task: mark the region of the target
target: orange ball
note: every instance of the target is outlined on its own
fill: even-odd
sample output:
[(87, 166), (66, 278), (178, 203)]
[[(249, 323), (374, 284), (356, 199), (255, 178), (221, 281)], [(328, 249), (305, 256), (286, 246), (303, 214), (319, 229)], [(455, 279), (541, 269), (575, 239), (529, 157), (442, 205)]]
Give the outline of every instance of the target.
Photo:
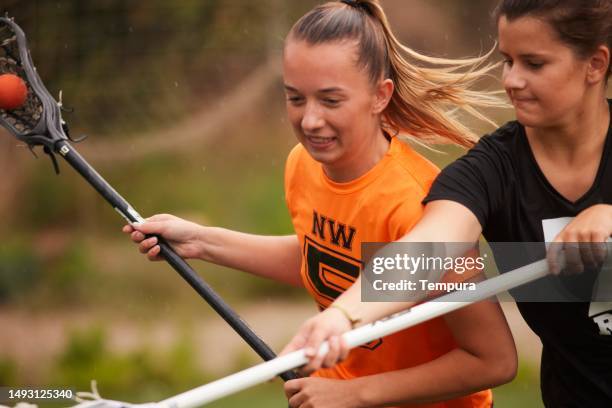
[(16, 109), (22, 106), (26, 100), (27, 96), (27, 87), (24, 81), (19, 76), (8, 73), (0, 75), (0, 109), (7, 110), (11, 110)]

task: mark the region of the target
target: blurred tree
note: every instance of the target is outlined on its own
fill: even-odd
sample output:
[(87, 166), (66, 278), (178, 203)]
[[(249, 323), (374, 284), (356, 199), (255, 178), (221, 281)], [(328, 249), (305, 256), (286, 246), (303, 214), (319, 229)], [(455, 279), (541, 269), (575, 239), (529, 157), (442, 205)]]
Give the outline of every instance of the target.
[(75, 115), (66, 115), (75, 129), (95, 129), (96, 134), (109, 137), (119, 132), (139, 132), (170, 122), (193, 112), (193, 108), (223, 89), (266, 58), (270, 47), (280, 48), (286, 27), (286, 23), (296, 11), (301, 12), (310, 2), (282, 2), (272, 0), (260, 1), (186, 0), (176, 3), (161, 0), (141, 1), (127, 1), (31, 0), (26, 2), (7, 0), (0, 10), (14, 17), (27, 34), (34, 59), (47, 86), (54, 95), (63, 88), (66, 105), (76, 107)]

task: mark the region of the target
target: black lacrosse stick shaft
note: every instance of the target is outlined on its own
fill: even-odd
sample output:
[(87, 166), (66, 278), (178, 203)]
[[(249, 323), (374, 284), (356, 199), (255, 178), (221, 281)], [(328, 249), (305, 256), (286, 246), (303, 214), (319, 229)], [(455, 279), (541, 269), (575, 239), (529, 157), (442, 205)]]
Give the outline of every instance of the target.
[[(28, 97), (22, 108), (9, 114), (6, 110), (0, 110), (0, 124), (31, 149), (40, 145), (52, 159), (57, 173), (58, 167), (53, 153), (60, 154), (79, 173), (130, 223), (143, 221), (142, 217), (88, 164), (68, 142), (69, 138), (67, 127), (61, 116), (61, 105), (56, 102), (44, 85), (33, 64), (24, 32), (12, 19), (0, 16), (0, 73), (8, 72), (19, 75), (28, 85)], [(161, 237), (157, 237), (161, 248), (160, 254), (241, 337), (266, 361), (276, 357), (274, 353), (240, 318), (195, 272)], [(285, 380), (296, 378), (294, 372), (287, 372), (280, 376)]]
[[(161, 249), (160, 254), (183, 278), (246, 342), (258, 355), (266, 361), (273, 359), (277, 356), (266, 343), (260, 338), (253, 331), (207, 283), (192, 269), (188, 263), (177, 254), (163, 238), (158, 236), (159, 245)], [(135, 211), (125, 199), (121, 197), (69, 143), (63, 140), (56, 142), (54, 151), (59, 154), (103, 196), (115, 209), (122, 216), (130, 223), (143, 221), (142, 217)], [(281, 378), (286, 381), (298, 377), (292, 372), (281, 373)]]

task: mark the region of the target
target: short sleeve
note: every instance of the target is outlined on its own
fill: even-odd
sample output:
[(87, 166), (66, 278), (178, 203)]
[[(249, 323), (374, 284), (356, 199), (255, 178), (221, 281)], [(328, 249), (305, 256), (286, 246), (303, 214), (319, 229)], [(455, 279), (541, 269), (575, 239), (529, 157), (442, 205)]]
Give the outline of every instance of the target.
[(445, 168), (435, 180), (427, 197), (423, 200), (423, 204), (439, 200), (448, 200), (456, 202), (465, 206), (476, 216), (484, 230), (491, 215), (495, 213), (503, 201), (504, 188), (509, 185), (512, 173), (512, 159), (508, 148), (502, 143), (489, 136), (485, 136), (468, 153)]
[(389, 219), (388, 227), (389, 233), (389, 239), (393, 241), (400, 239), (414, 227), (422, 217), (424, 208), (420, 201), (414, 200), (407, 200), (407, 201), (394, 210)]
[(291, 213), (292, 207), (292, 199), (296, 186), (295, 187), (296, 174), (299, 158), (303, 148), (300, 143), (293, 148), (289, 154), (285, 164), (284, 185), (285, 199), (287, 206)]

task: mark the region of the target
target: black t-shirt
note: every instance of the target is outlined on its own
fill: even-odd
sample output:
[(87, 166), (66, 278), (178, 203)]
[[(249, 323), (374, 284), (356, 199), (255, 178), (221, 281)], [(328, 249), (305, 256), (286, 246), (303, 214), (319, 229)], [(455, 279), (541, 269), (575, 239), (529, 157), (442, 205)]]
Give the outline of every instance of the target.
[[(434, 183), (424, 203), (439, 200), (452, 200), (465, 206), (473, 212), (481, 224), (484, 237), (490, 242), (544, 242), (543, 221), (565, 217), (574, 217), (587, 208), (600, 203), (612, 204), (612, 128), (609, 128), (599, 168), (593, 186), (576, 202), (570, 202), (557, 192), (547, 180), (537, 164), (530, 147), (523, 126), (515, 121), (482, 138), (467, 154), (444, 169)], [(607, 329), (612, 321), (612, 309), (601, 315), (598, 325), (589, 315), (590, 302), (518, 302), (519, 310), (530, 327), (540, 338), (543, 343), (541, 377), (542, 396), (546, 407), (612, 407), (612, 330)], [(504, 272), (544, 257), (545, 250), (542, 244), (542, 250), (505, 260), (505, 264), (497, 266)], [(545, 280), (530, 285), (536, 290)], [(606, 317), (607, 328), (601, 326), (602, 316)]]

